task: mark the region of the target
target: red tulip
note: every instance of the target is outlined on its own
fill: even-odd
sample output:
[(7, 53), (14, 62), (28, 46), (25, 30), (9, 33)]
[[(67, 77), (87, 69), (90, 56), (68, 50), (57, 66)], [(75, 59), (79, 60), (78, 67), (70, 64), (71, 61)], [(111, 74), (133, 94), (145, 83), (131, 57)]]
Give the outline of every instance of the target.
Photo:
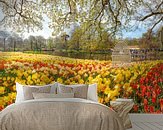
[(150, 98), (151, 94), (152, 93), (148, 91), (149, 92), (146, 92), (147, 99), (148, 98)]
[(144, 105), (144, 109), (145, 113), (149, 113), (148, 112), (149, 107), (146, 105)]
[(156, 98), (152, 98), (152, 103), (156, 103)]
[(137, 84), (131, 84), (132, 88), (135, 90), (137, 90), (138, 86)]
[(147, 91), (151, 91), (152, 87), (151, 86), (147, 86)]
[(134, 112), (138, 112), (138, 109), (139, 107), (136, 103), (133, 107)]
[(156, 91), (156, 93), (157, 95), (161, 94), (161, 89), (159, 87)]
[(140, 86), (142, 90), (141, 95), (143, 98), (145, 94), (147, 89), (145, 86)]
[(144, 105), (148, 105), (148, 100), (146, 99), (144, 99)]
[(162, 112), (159, 110), (157, 110), (156, 113), (158, 113), (158, 114)]
[(143, 76), (140, 80), (140, 84), (144, 84), (145, 78)]
[(155, 91), (153, 91), (152, 94), (152, 98), (156, 98), (157, 96)]
[(160, 107), (162, 113), (163, 111), (163, 99), (160, 99)]
[(148, 83), (149, 79), (147, 78), (146, 77), (145, 82)]
[(150, 109), (150, 113), (154, 113), (154, 106), (150, 106), (149, 109)]

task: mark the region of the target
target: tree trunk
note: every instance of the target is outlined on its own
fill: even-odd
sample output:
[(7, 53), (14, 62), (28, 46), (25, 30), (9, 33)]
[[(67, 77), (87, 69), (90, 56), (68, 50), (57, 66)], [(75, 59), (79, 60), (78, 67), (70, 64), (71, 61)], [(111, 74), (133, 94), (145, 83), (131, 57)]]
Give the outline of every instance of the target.
[(79, 52), (80, 48), (79, 39), (77, 42), (77, 49)]
[(15, 40), (14, 43), (14, 51), (15, 53), (16, 44)]
[(162, 26), (160, 33), (160, 49), (163, 49), (163, 28)]
[(68, 50), (67, 45), (67, 38), (65, 36), (65, 48), (67, 53), (67, 48)]
[(31, 51), (33, 50), (33, 46), (32, 48), (33, 44), (31, 40)]
[(6, 51), (5, 44), (5, 37), (4, 40), (4, 51)]
[(42, 51), (42, 47), (40, 42), (40, 53)]
[(36, 38), (36, 51), (38, 51), (38, 40)]

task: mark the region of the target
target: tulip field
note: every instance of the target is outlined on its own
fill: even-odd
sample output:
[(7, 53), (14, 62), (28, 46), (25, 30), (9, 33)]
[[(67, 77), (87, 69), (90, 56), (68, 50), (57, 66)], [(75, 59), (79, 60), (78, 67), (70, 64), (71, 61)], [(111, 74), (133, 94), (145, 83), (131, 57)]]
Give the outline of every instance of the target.
[(14, 103), (16, 95), (15, 82), (28, 85), (42, 85), (49, 84), (54, 82), (58, 82), (64, 84), (89, 84), (98, 83), (98, 90), (99, 102), (109, 106), (109, 101), (114, 100), (117, 98), (133, 98), (135, 103), (133, 108), (133, 112), (144, 113), (163, 113), (163, 61), (150, 61), (133, 63), (121, 66), (121, 67), (116, 66), (112, 66), (111, 61), (85, 60), (68, 58), (56, 56), (37, 54), (27, 54), (19, 52), (0, 52), (0, 110), (4, 109), (7, 106), (12, 103)]

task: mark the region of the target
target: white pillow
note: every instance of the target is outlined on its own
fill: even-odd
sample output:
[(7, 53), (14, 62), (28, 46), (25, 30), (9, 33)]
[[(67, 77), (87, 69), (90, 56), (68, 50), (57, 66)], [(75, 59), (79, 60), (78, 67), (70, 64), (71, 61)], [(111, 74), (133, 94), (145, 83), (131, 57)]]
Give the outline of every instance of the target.
[[(90, 100), (97, 102), (98, 102), (98, 98), (97, 89), (97, 84), (96, 83), (94, 84), (89, 84), (88, 86), (87, 99)], [(68, 86), (74, 87), (78, 87), (85, 84), (76, 84), (74, 85), (65, 85)], [(58, 82), (58, 86), (62, 85), (64, 85), (59, 83)], [(58, 87), (57, 88), (57, 94), (58, 92)]]
[(90, 100), (97, 102), (98, 102), (98, 98), (97, 89), (97, 84), (90, 84), (88, 88), (87, 99)]
[(55, 93), (56, 95), (57, 85), (59, 83), (50, 84), (42, 86), (37, 86), (23, 85), (17, 82), (16, 83), (16, 89), (17, 93), (15, 103), (21, 102), (25, 100), (23, 88), (23, 86), (28, 87), (35, 87), (33, 88), (42, 87), (46, 87), (50, 86), (51, 88), (50, 89), (50, 93)]

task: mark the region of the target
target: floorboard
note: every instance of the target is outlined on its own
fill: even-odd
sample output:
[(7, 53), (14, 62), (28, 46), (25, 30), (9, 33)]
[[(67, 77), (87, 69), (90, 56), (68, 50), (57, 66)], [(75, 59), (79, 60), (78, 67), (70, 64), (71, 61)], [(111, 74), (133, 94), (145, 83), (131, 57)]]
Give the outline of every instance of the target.
[(130, 129), (126, 129), (129, 130), (163, 130), (163, 114), (131, 114), (129, 115), (132, 123), (132, 128)]

